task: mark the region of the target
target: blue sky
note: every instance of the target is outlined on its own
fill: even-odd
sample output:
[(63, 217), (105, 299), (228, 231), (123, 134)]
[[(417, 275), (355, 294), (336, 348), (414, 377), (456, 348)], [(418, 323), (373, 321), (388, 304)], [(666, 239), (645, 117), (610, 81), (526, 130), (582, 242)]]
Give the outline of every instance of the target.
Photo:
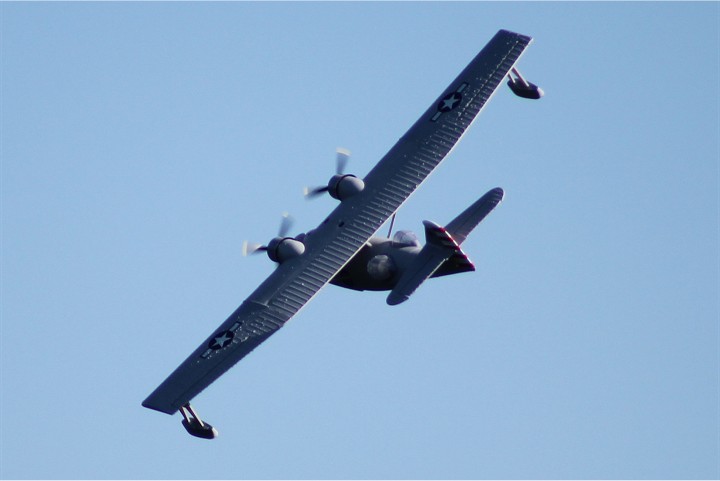
[[(719, 101), (720, 4), (716, 3), (562, 3), (0, 3), (2, 204), (1, 399), (1, 478), (719, 478)], [(315, 227), (334, 206), (333, 199), (302, 200), (302, 187), (322, 183), (332, 174), (335, 148), (352, 150), (351, 171), (363, 177), (500, 27), (535, 37), (518, 66), (547, 92), (542, 102), (528, 102), (500, 90), (450, 156), (401, 210), (395, 227), (422, 232), (422, 219), (446, 223), (490, 188), (503, 186), (507, 199), (463, 244), (478, 271), (427, 282), (405, 305), (388, 307), (383, 293), (358, 293), (327, 286), (293, 321), (194, 400), (197, 410), (221, 431), (214, 443), (190, 438), (175, 418), (141, 408), (140, 403), (274, 269), (266, 258), (241, 256), (242, 240), (266, 241), (276, 233), (282, 211), (292, 212), (297, 232)]]

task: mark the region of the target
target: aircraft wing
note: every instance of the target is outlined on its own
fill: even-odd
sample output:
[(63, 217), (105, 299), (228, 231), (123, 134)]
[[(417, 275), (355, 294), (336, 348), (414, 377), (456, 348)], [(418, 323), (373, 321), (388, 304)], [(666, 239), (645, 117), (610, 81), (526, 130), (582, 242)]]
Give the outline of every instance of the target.
[(502, 82), (532, 38), (501, 29), (364, 179), (365, 187), (362, 192), (343, 201), (318, 228), (306, 236), (304, 254), (283, 262), (229, 318), (222, 324), (142, 403), (144, 407), (173, 414), (286, 323), (352, 258), (381, 226), (407, 199), (452, 149)]

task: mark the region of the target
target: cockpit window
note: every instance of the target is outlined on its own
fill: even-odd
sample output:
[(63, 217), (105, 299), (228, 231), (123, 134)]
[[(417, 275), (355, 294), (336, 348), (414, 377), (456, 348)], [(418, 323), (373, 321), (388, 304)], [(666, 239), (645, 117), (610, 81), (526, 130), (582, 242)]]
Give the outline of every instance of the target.
[(410, 231), (397, 231), (393, 237), (393, 244), (399, 246), (420, 246), (420, 242), (414, 233)]

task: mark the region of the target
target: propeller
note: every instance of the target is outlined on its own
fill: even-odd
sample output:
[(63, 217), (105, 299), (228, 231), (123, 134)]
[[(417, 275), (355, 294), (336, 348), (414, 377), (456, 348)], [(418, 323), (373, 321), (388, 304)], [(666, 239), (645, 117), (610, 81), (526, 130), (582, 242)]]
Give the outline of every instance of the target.
[(268, 247), (259, 243), (250, 242), (245, 240), (242, 247), (242, 255), (247, 256), (251, 254), (255, 254), (259, 252), (267, 251)]
[[(243, 241), (242, 252), (243, 256), (246, 256), (260, 252), (264, 252), (268, 250), (268, 246), (258, 243)], [(289, 213), (285, 212), (282, 217), (278, 233), (278, 238), (286, 238), (293, 224), (293, 220)]]
[[(340, 176), (343, 174), (349, 160), (350, 154), (349, 150), (342, 148), (336, 148), (336, 175)], [(326, 185), (313, 188), (305, 187), (304, 192), (305, 197), (309, 199), (314, 198), (329, 191), (329, 185)]]

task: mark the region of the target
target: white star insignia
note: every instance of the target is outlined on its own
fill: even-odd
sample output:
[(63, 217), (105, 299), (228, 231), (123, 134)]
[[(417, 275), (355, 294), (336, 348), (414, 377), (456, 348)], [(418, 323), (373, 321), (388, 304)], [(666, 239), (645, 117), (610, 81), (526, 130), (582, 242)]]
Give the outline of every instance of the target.
[(443, 101), (443, 108), (446, 109), (451, 110), (459, 100), (460, 99), (454, 96), (456, 95), (453, 95), (453, 96)]
[(438, 106), (438, 110), (441, 112), (448, 112), (454, 109), (457, 104), (461, 101), (462, 97), (459, 93), (455, 92), (446, 96), (440, 103)]
[(215, 338), (212, 347), (214, 347), (217, 349), (224, 347), (226, 344), (231, 338), (226, 331), (222, 335)]

